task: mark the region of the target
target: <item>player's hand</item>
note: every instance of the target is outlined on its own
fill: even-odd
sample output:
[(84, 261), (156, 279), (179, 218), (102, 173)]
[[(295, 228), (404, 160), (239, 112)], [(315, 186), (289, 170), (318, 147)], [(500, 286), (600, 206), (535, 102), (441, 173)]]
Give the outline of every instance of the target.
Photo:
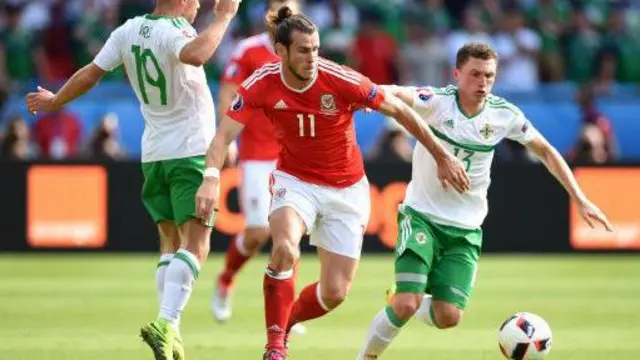
[(217, 17), (222, 17), (231, 18), (235, 16), (238, 10), (239, 5), (242, 0), (215, 0), (214, 11), (214, 15)]
[(600, 223), (607, 231), (612, 232), (614, 231), (613, 226), (607, 218), (605, 214), (595, 205), (588, 200), (583, 201), (578, 203), (579, 211), (581, 216), (584, 220), (591, 228), (595, 228), (594, 222)]
[(58, 109), (54, 102), (55, 94), (50, 91), (38, 86), (37, 88), (37, 92), (32, 92), (27, 94), (26, 99), (28, 110), (33, 116), (39, 111), (53, 111)]
[(445, 189), (448, 189), (450, 185), (455, 188), (460, 194), (470, 189), (470, 180), (461, 161), (455, 157), (447, 153), (445, 153), (441, 158), (436, 160), (438, 171), (438, 178)]
[(219, 179), (214, 177), (205, 177), (202, 182), (196, 194), (196, 217), (200, 219), (204, 224), (208, 223), (218, 209), (219, 197)]

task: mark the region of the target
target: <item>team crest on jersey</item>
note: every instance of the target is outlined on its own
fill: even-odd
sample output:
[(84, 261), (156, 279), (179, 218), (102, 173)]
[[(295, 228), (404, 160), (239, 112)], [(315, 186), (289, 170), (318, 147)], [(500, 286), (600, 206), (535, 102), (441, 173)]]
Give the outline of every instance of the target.
[(332, 114), (337, 112), (337, 107), (336, 103), (335, 98), (332, 94), (325, 94), (321, 96), (321, 112), (326, 113)]
[(243, 106), (243, 99), (241, 95), (237, 94), (236, 94), (231, 105), (231, 109), (232, 111), (236, 111), (240, 110)]
[(489, 140), (495, 131), (494, 130), (489, 123), (486, 123), (479, 131), (479, 132), (485, 140)]
[(525, 121), (521, 128), (521, 132), (524, 133), (526, 133), (529, 127), (529, 121)]
[(427, 101), (433, 97), (433, 93), (431, 89), (427, 88), (419, 88), (418, 87), (417, 92), (419, 99), (426, 102)]
[(370, 91), (368, 95), (368, 99), (369, 101), (373, 101), (375, 98), (377, 94), (378, 90), (377, 86), (373, 86)]
[(417, 243), (421, 245), (425, 244), (427, 240), (427, 236), (424, 233), (420, 232), (416, 234), (415, 239)]

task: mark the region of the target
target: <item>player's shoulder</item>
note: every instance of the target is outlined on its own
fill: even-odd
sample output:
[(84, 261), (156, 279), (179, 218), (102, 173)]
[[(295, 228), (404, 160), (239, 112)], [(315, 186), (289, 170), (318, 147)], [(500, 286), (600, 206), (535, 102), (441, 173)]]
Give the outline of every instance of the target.
[(489, 94), (486, 100), (486, 108), (494, 115), (507, 118), (516, 118), (524, 115), (523, 114), (519, 107), (502, 97), (493, 94)]
[(457, 87), (453, 85), (449, 85), (444, 87), (430, 86), (413, 86), (407, 87), (412, 91), (413, 91), (418, 99), (424, 103), (440, 103), (448, 101), (455, 101), (457, 92)]
[(238, 59), (246, 56), (250, 56), (255, 51), (270, 47), (270, 41), (268, 33), (264, 33), (258, 34), (244, 39), (238, 42), (233, 52), (231, 58)]
[(318, 58), (318, 75), (322, 80), (334, 83), (350, 84), (359, 86), (364, 76), (363, 75), (347, 66), (339, 64), (324, 58)]
[(245, 90), (248, 90), (259, 87), (274, 83), (274, 77), (277, 77), (277, 81), (280, 81), (281, 65), (280, 61), (275, 61), (273, 62), (269, 62), (254, 71), (250, 76), (245, 79), (241, 85)]

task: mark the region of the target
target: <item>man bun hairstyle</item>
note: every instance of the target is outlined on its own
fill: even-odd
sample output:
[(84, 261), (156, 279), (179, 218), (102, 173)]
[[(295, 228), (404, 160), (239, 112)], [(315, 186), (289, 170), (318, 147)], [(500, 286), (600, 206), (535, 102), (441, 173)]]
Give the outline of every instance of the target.
[(307, 34), (312, 34), (318, 31), (317, 27), (308, 17), (301, 13), (294, 13), (292, 9), (289, 6), (285, 5), (278, 9), (269, 12), (266, 17), (270, 35), (273, 42), (276, 43), (280, 43), (288, 48), (292, 42), (291, 35), (293, 31), (298, 31)]

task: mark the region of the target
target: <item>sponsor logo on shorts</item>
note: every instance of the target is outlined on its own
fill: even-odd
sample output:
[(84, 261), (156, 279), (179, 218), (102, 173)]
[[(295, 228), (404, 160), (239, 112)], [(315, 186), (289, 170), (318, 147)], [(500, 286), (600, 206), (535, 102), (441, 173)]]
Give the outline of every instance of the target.
[(525, 122), (521, 128), (521, 132), (524, 133), (526, 133), (529, 127), (529, 121), (525, 121)]
[(273, 197), (274, 201), (279, 201), (283, 199), (285, 197), (286, 193), (286, 188), (280, 188), (275, 191)]

